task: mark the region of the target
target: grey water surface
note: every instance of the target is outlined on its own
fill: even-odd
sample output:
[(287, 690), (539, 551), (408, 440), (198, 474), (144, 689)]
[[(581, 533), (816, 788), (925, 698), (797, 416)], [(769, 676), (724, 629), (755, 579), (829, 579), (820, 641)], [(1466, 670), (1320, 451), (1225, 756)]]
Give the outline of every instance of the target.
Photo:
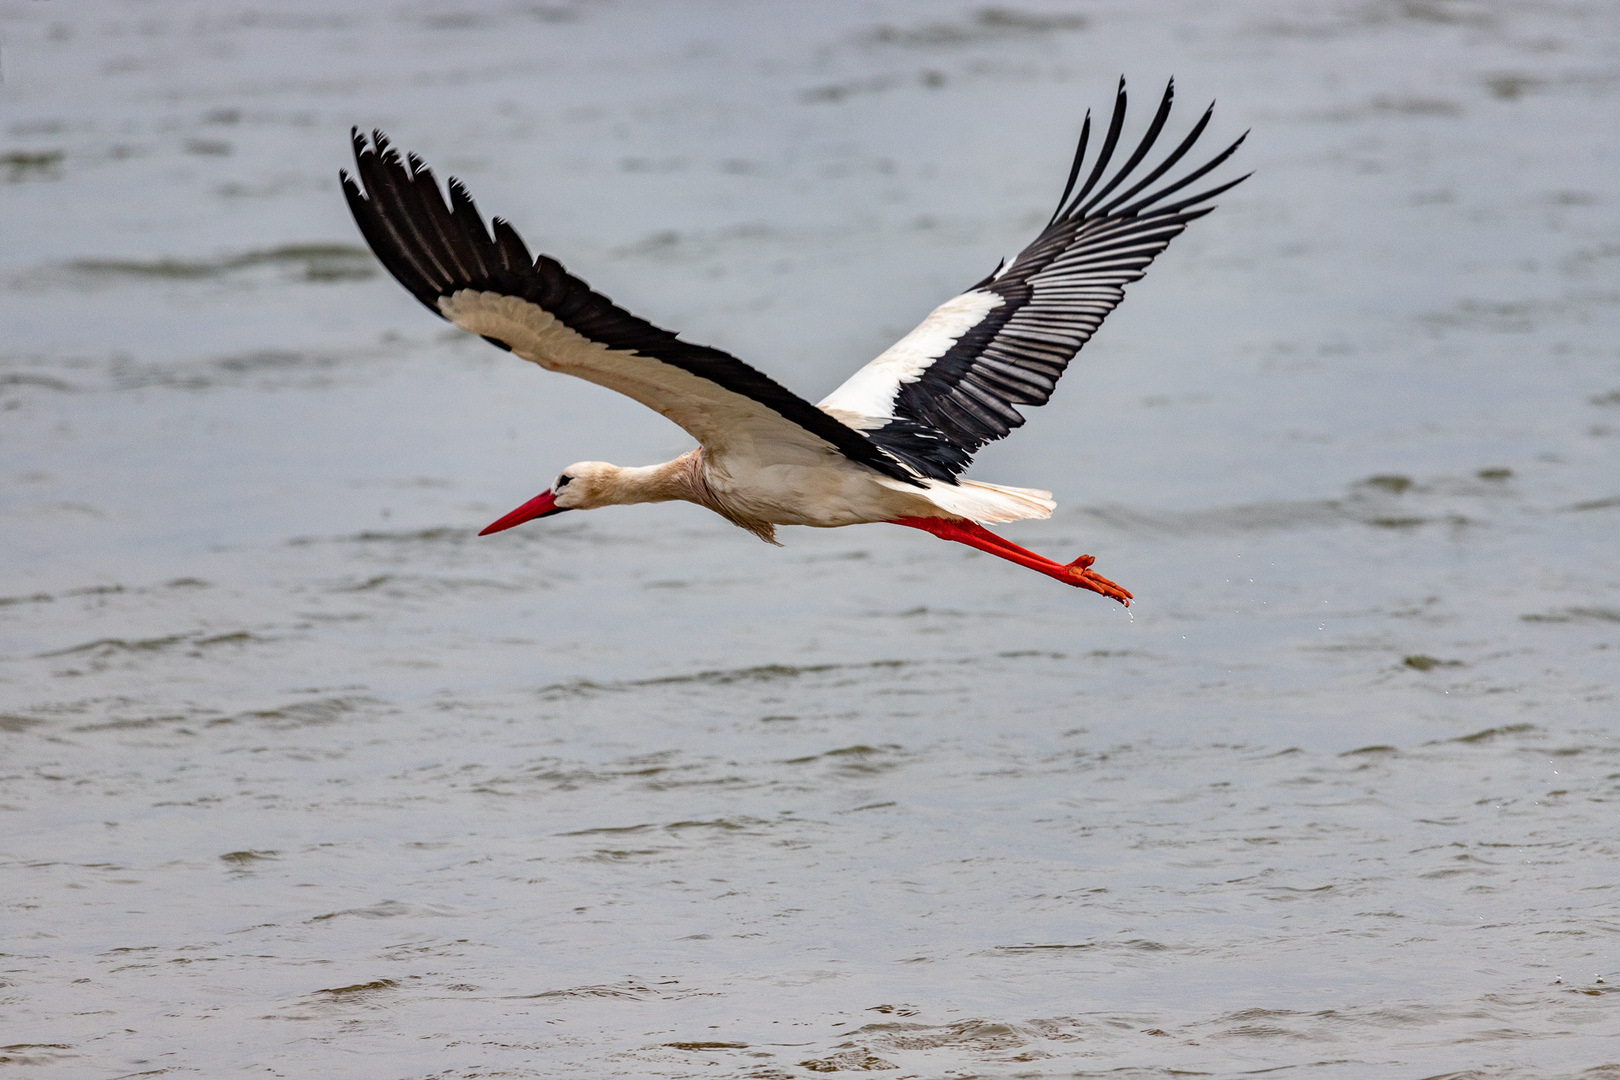
[[(0, 1077), (797, 1077), (869, 1071), (899, 1077), (1620, 1078), (1620, 9), (1611, 2), (1404, 0), (1201, 2), (409, 2), (0, 0)], [(528, 366), (431, 317), (373, 263), (337, 187), (351, 124), (384, 129), (603, 292), (643, 316), (741, 356), (814, 399), (1036, 234), (1056, 200), (1085, 108), (1104, 109), (1125, 72), (1140, 132), (1167, 77), (1178, 84), (1174, 139), (1217, 97), (1211, 148), (1253, 129), (1230, 172), (1256, 171), (1150, 269), (1024, 430), (981, 455), (975, 477), (1053, 490), (1059, 513), (1005, 532), (1064, 561), (1084, 552), (1139, 598), (1131, 611), (959, 546), (891, 526), (785, 531), (779, 550), (689, 505), (605, 510), (474, 536), (577, 459), (647, 464), (686, 450), (685, 434), (629, 400)]]

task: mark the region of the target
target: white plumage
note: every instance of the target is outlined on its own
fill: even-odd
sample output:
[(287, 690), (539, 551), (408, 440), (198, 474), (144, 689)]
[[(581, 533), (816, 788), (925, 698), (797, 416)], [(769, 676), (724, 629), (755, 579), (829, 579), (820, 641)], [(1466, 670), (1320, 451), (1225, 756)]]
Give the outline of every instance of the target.
[(939, 305), (915, 328), (884, 352), (859, 370), (817, 405), (822, 409), (860, 419), (892, 416), (896, 396), (901, 386), (917, 381), (925, 371), (970, 330), (982, 322), (993, 309), (1004, 304), (1003, 298), (985, 290), (973, 289)]

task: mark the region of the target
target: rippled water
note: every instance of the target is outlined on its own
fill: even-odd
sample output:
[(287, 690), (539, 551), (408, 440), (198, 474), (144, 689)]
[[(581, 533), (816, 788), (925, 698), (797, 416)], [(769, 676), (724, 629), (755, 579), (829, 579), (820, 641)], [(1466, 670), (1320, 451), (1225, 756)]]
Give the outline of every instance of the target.
[[(1620, 1076), (1620, 559), (1620, 233), (1616, 226), (1620, 27), (1612, 5), (1565, 3), (942, 4), (0, 2), (0, 544), (0, 1076), (791, 1077), (870, 1070), (905, 1078), (1226, 1075), (1531, 1078)], [(747, 358), (816, 397), (1039, 229), (1060, 186), (1080, 114), (1127, 72), (1143, 116), (1163, 77), (1177, 75), (1184, 124), (1217, 95), (1216, 139), (1253, 128), (1241, 160), (1257, 174), (1176, 243), (1080, 356), (1054, 403), (974, 470), (980, 478), (1053, 489), (1059, 514), (1006, 532), (1064, 560), (1085, 551), (1140, 599), (1132, 611), (906, 529), (786, 530), (780, 551), (690, 506), (581, 513), (480, 540), (472, 534), (576, 459), (652, 462), (685, 449), (683, 435), (629, 401), (534, 370), (428, 317), (361, 249), (336, 185), (350, 123), (382, 127), (627, 307)]]

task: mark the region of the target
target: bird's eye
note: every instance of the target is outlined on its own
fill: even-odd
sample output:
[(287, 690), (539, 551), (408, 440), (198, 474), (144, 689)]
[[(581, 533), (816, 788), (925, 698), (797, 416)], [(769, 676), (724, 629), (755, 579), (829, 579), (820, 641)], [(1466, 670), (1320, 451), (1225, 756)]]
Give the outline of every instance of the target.
[(572, 481), (573, 477), (567, 474), (562, 474), (557, 479), (554, 486), (554, 490), (560, 490)]

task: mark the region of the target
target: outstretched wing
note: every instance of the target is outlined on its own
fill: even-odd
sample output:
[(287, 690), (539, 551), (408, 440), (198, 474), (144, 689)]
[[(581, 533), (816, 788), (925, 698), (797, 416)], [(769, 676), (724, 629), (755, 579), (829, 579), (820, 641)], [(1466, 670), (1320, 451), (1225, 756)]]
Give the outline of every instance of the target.
[(823, 408), (869, 418), (867, 436), (936, 479), (950, 479), (965, 469), (975, 451), (1026, 422), (1016, 406), (1046, 404), (1070, 360), (1123, 297), (1123, 286), (1141, 277), (1149, 264), (1191, 221), (1211, 211), (1207, 201), (1243, 180), (1244, 176), (1167, 205), (1158, 205), (1223, 163), (1243, 141), (1243, 137), (1182, 179), (1152, 187), (1191, 150), (1210, 120), (1213, 104), (1176, 148), (1144, 176), (1120, 191), (1149, 153), (1169, 117), (1173, 96), (1173, 79), (1142, 140), (1124, 165), (1103, 181), (1118, 142), (1126, 111), (1125, 83), (1121, 79), (1107, 133), (1085, 183), (1075, 192), (1091, 132), (1088, 112), (1067, 185), (1047, 228), (1010, 264), (935, 310), (914, 330), (852, 377), (819, 404)]
[(373, 134), (374, 145), (356, 131), (353, 135), (356, 170), (365, 192), (344, 172), (340, 178), (359, 229), (385, 268), (435, 314), (547, 369), (573, 375), (623, 393), (671, 419), (711, 450), (749, 450), (768, 459), (837, 453), (896, 479), (917, 483), (915, 475), (869, 439), (726, 352), (688, 342), (617, 307), (546, 255), (534, 259), (510, 224), (495, 217), (492, 238), (464, 187), (452, 177), (448, 206), (430, 170), (412, 154), (405, 163), (380, 132)]

